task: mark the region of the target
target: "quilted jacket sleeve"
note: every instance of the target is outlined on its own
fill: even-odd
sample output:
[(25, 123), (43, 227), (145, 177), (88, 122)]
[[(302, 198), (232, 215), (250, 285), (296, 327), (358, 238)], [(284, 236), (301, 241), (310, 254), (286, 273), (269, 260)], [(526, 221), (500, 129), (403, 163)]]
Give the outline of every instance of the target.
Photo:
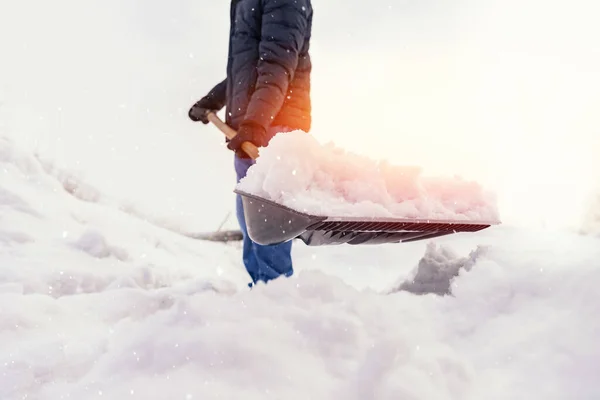
[(226, 94), (227, 80), (225, 79), (216, 85), (205, 97), (205, 101), (209, 106), (207, 107), (216, 110), (221, 110), (225, 106), (226, 102)]
[(261, 33), (261, 38), (259, 46), (259, 58), (257, 68), (257, 82), (246, 113), (245, 122), (257, 124), (267, 129), (283, 105), (289, 84), (293, 78), (298, 62), (299, 54), (303, 46), (308, 24), (307, 14), (308, 8), (305, 0), (263, 0), (263, 7)]

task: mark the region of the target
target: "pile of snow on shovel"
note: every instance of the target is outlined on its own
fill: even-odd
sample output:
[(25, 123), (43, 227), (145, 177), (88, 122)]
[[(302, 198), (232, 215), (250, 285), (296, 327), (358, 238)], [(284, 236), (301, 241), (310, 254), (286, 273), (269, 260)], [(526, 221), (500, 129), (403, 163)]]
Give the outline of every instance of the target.
[(425, 177), (419, 167), (397, 166), (345, 151), (331, 143), (322, 145), (313, 136), (302, 131), (293, 131), (279, 134), (272, 139), (268, 147), (262, 148), (256, 164), (250, 168), (246, 177), (238, 184), (237, 189), (278, 203), (298, 211), (320, 216), (339, 217), (403, 218), (412, 219), (478, 221), (495, 222), (499, 220), (495, 194), (485, 190), (477, 182), (467, 181), (459, 177)]

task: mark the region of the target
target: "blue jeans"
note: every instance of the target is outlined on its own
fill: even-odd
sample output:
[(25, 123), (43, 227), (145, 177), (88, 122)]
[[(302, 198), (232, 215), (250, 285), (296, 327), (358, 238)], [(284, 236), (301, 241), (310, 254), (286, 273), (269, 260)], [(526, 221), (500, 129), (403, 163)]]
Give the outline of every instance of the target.
[[(267, 282), (282, 275), (288, 277), (293, 275), (293, 268), (291, 254), (292, 240), (281, 244), (266, 246), (255, 243), (249, 238), (243, 211), (243, 207), (242, 200), (240, 195), (236, 195), (236, 214), (243, 236), (243, 261), (246, 269), (252, 280), (252, 284), (256, 284), (259, 281)], [(244, 159), (234, 156), (234, 164), (238, 182), (245, 176), (249, 168), (253, 165), (255, 161), (251, 159)]]

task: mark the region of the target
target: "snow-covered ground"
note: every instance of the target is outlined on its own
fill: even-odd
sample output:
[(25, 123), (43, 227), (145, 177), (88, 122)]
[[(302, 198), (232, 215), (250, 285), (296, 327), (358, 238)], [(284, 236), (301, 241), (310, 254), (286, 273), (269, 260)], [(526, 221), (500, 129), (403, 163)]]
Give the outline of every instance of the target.
[[(174, 232), (214, 231), (233, 208), (233, 161), (218, 130), (188, 122), (187, 108), (224, 76), (229, 2), (187, 0), (176, 2), (25, 0), (0, 3), (0, 368), (0, 400), (117, 399), (499, 399), (600, 399), (600, 319), (600, 242), (596, 207), (583, 208), (598, 181), (599, 142), (597, 112), (600, 99), (597, 5), (593, 0), (578, 0), (568, 4), (543, 0), (494, 2), (481, 0), (402, 2), (365, 7), (363, 0), (314, 2), (314, 137), (394, 164), (423, 166), (429, 175), (460, 175), (498, 193), (502, 225), (478, 232), (401, 245), (308, 248), (299, 242), (293, 249), (296, 275), (249, 290), (238, 244), (200, 242)], [(224, 228), (236, 228), (235, 218), (229, 217)]]
[(600, 311), (600, 239), (566, 233), (498, 227), (476, 234), (455, 235), (429, 243), (378, 246), (311, 248), (298, 244), (294, 250), (297, 272), (293, 277), (248, 289), (237, 246), (202, 242), (181, 236), (103, 200), (102, 194), (67, 176), (4, 138), (0, 142), (2, 185), (0, 189), (1, 222), (0, 237), (0, 399), (165, 399), (262, 398), (443, 399), (598, 398)]

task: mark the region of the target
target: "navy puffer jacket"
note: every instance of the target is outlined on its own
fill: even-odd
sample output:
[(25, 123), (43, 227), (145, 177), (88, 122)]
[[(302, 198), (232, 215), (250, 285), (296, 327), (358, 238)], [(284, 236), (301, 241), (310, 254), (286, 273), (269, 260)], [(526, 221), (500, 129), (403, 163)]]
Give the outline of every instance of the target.
[(231, 21), (226, 79), (214, 87), (208, 95), (219, 109), (226, 105), (226, 123), (236, 130), (242, 122), (256, 123), (267, 129), (271, 126), (284, 126), (309, 132), (311, 124), (310, 75), (312, 66), (309, 51), (313, 12), (310, 0), (231, 0)]

